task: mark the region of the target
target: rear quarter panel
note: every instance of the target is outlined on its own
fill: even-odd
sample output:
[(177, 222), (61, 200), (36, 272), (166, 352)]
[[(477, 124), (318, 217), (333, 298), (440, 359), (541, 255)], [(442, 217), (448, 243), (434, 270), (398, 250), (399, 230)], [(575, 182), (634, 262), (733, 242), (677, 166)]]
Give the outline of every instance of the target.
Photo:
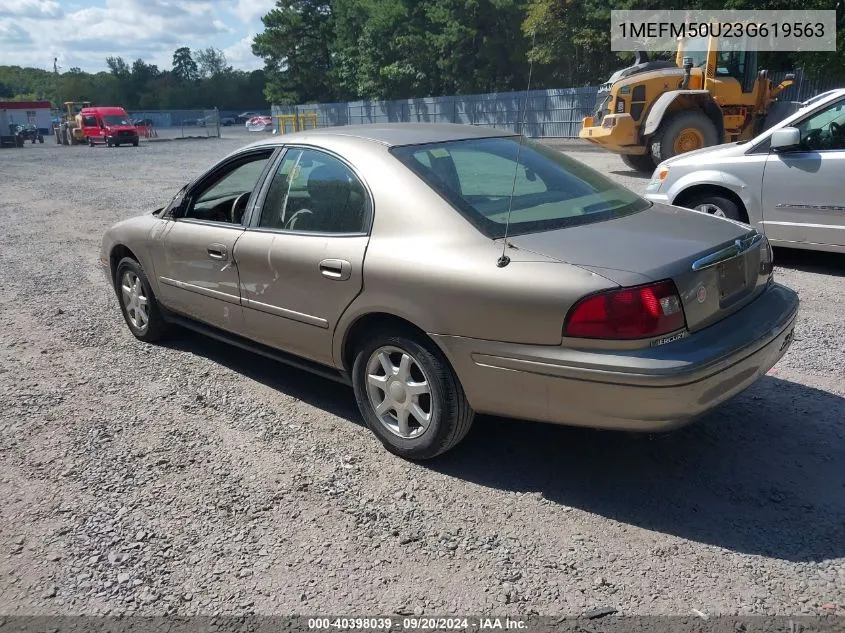
[(573, 302), (586, 294), (617, 285), (598, 274), (533, 253), (509, 247), (510, 265), (496, 267), (503, 245), (484, 236), (432, 189), (391, 155), (386, 149), (365, 152), (356, 147), (332, 148), (358, 168), (374, 197), (374, 214), (371, 237), (364, 260), (363, 289), (340, 319), (334, 338), (334, 357), (339, 364), (346, 332), (360, 317), (373, 313), (387, 313), (403, 318), (429, 333), (543, 345), (560, 344), (565, 316)]

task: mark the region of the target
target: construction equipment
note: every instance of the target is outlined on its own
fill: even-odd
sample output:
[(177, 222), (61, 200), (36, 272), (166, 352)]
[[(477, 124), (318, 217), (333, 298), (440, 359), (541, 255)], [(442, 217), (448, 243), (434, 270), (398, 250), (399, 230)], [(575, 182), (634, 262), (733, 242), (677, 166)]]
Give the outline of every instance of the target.
[(23, 147), (23, 139), (20, 134), (17, 133), (17, 125), (11, 124), (5, 110), (0, 110), (0, 148), (5, 147)]
[(86, 142), (85, 136), (82, 129), (81, 110), (91, 106), (91, 102), (87, 101), (79, 102), (68, 101), (63, 103), (65, 110), (61, 115), (60, 123), (54, 127), (54, 132), (57, 144), (69, 145), (82, 144)]
[(279, 133), (286, 134), (288, 125), (290, 125), (291, 132), (302, 131), (309, 129), (315, 129), (319, 127), (317, 112), (306, 112), (295, 114), (284, 114), (274, 115), (278, 122)]
[(724, 42), (720, 51), (718, 38), (710, 37), (679, 42), (675, 61), (650, 60), (642, 50), (637, 52), (634, 65), (616, 72), (600, 87), (594, 114), (584, 118), (580, 137), (622, 156), (626, 165), (639, 171), (651, 172), (658, 163), (675, 155), (709, 146), (751, 138), (764, 130), (766, 114), (780, 92), (794, 82), (791, 74), (774, 89), (766, 70), (757, 71), (757, 52), (746, 50), (742, 42), (735, 44)]

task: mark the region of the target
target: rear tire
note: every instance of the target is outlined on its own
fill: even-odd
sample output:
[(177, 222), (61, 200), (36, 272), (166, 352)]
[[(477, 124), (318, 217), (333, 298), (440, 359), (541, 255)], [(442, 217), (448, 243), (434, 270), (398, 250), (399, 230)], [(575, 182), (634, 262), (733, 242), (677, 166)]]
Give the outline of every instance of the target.
[(138, 147), (139, 145), (139, 140), (134, 140), (132, 143), (133, 147)]
[(738, 221), (747, 222), (739, 206), (733, 200), (717, 194), (705, 193), (690, 198), (680, 205), (681, 206), (713, 215)]
[(661, 123), (660, 127), (652, 139), (651, 146), (651, 155), (654, 161), (655, 165), (676, 155), (702, 148), (718, 144), (718, 132), (713, 122), (702, 111), (685, 111), (673, 115), (665, 121)]
[(164, 319), (146, 275), (141, 265), (134, 259), (125, 256), (118, 264), (115, 275), (114, 284), (115, 289), (124, 319), (132, 334), (137, 338), (145, 342), (153, 342), (161, 339), (168, 332), (168, 325)]
[(655, 167), (655, 162), (650, 154), (639, 155), (623, 154), (622, 153), (621, 158), (624, 164), (631, 169), (639, 172), (651, 174)]
[(392, 333), (375, 333), (361, 345), (356, 355), (352, 371), (352, 381), (358, 407), (366, 424), (390, 452), (406, 459), (417, 460), (430, 459), (451, 449), (465, 437), (471, 426), (474, 415), (458, 379), (447, 361), (434, 345), (414, 334), (399, 331)]

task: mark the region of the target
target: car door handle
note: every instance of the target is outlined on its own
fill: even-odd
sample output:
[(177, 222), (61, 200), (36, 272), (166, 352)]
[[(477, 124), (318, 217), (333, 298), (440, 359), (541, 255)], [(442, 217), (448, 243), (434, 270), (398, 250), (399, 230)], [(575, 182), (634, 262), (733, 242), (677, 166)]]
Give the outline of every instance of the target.
[(207, 248), (207, 252), (209, 257), (216, 260), (227, 260), (227, 247), (222, 244), (214, 243), (216, 244), (210, 244)]
[(319, 267), (320, 271), (323, 276), (333, 280), (348, 280), (351, 276), (351, 263), (345, 260), (333, 259), (325, 259), (320, 262)]

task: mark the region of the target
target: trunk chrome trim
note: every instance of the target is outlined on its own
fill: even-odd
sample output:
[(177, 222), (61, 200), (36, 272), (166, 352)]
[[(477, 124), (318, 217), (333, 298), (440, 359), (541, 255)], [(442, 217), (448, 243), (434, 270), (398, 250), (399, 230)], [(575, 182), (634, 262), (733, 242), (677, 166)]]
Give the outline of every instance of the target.
[(187, 291), (192, 292), (238, 305), (240, 304), (240, 297), (235, 295), (207, 288), (197, 285), (172, 279), (167, 277), (159, 276), (159, 280), (161, 283)]
[(322, 318), (302, 313), (249, 299), (244, 298), (242, 301), (243, 306), (284, 318), (300, 322), (327, 330), (329, 325), (327, 320)]
[(742, 239), (736, 239), (733, 244), (727, 247), (696, 260), (691, 267), (693, 271), (700, 271), (712, 267), (730, 259), (740, 256), (762, 241), (762, 234), (756, 232)]

